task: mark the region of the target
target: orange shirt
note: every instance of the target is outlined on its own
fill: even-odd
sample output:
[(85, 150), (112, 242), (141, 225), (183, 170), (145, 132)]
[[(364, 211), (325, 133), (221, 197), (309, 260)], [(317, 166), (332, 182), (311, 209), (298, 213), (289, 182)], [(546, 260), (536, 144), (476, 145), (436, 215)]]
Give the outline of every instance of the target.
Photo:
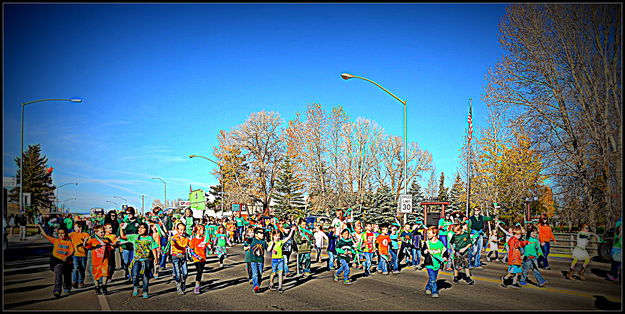
[[(171, 253), (172, 255), (176, 255), (185, 253), (186, 246), (189, 244), (189, 238), (181, 236), (180, 234), (175, 234), (171, 239)], [(175, 242), (173, 241), (175, 238)]]
[(105, 237), (101, 241), (95, 238), (90, 238), (87, 242), (85, 248), (91, 250), (92, 254), (92, 259), (91, 261), (94, 266), (103, 264), (108, 262), (109, 254), (113, 249), (111, 241), (109, 238)]
[(189, 246), (193, 249), (195, 253), (199, 255), (202, 259), (201, 261), (205, 261), (206, 259), (206, 251), (207, 243), (205, 242), (205, 238), (200, 238), (194, 237), (194, 238), (190, 240), (190, 242)]
[(86, 251), (82, 244), (83, 244), (84, 239), (89, 237), (91, 236), (87, 233), (83, 232), (77, 233), (79, 232), (70, 232), (69, 236), (75, 248), (75, 251), (74, 256), (81, 257), (86, 257)]
[(66, 257), (74, 254), (75, 249), (73, 244), (71, 240), (64, 240), (45, 235), (46, 239), (53, 244), (53, 250), (52, 255), (57, 258), (64, 261)]
[(550, 226), (546, 225), (538, 225), (539, 237), (539, 241), (542, 242), (549, 242), (554, 241), (556, 240), (552, 232), (552, 230)]
[(379, 235), (376, 239), (376, 243), (379, 243), (378, 250), (381, 255), (388, 255), (388, 249), (390, 241), (390, 236), (388, 235)]

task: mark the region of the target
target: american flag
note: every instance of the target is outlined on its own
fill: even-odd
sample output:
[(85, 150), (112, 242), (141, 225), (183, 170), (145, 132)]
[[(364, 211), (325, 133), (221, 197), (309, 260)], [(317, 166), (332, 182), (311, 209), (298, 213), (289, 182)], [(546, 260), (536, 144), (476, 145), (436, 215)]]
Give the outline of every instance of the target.
[(468, 129), (468, 143), (469, 141), (469, 144), (472, 139), (472, 134), (473, 130), (472, 125), (472, 105), (470, 101), (470, 104), (468, 116), (468, 122), (469, 126)]

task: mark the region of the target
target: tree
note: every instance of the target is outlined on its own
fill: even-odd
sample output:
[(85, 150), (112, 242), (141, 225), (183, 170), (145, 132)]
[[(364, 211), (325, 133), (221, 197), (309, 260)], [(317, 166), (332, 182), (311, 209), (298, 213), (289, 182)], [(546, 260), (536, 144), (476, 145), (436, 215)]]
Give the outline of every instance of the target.
[(442, 202), (444, 202), (448, 200), (448, 188), (445, 187), (445, 180), (444, 171), (443, 173), (442, 171), (439, 179), (438, 196), (438, 200)]
[(226, 208), (224, 202), (223, 204), (224, 199), (222, 196), (222, 186), (221, 184), (217, 184), (209, 187), (209, 195), (213, 196), (213, 200), (212, 202), (208, 202), (208, 208), (209, 208), (213, 209), (216, 213), (222, 210), (222, 203), (224, 209)]
[(553, 177), (555, 198), (559, 200), (561, 215), (574, 219), (583, 219), (593, 225), (597, 222), (613, 223), (622, 210), (622, 25), (622, 7), (617, 4), (567, 4), (510, 5), (500, 25), (500, 42), (507, 53), (487, 75), (487, 86), (484, 99), (486, 103), (500, 107), (510, 119), (522, 123), (530, 133), (530, 139), (541, 153), (549, 175)]
[(156, 207), (160, 207), (160, 208), (164, 209), (166, 208), (164, 204), (159, 200), (161, 199), (154, 199), (152, 203), (152, 208)]
[(369, 195), (366, 208), (363, 208), (363, 212), (362, 217), (364, 221), (378, 224), (395, 222), (395, 220), (397, 209), (397, 203), (389, 187), (382, 185), (373, 195)]
[[(31, 203), (30, 208), (24, 204), (24, 210), (30, 217), (44, 209), (49, 209), (53, 203), (54, 197), (54, 192), (56, 188), (52, 183), (51, 171), (48, 172), (47, 157), (41, 155), (41, 144), (28, 145), (28, 150), (22, 155), (23, 159), (24, 179), (22, 183), (21, 169), (19, 169), (20, 163), (20, 156), (14, 159), (18, 167), (16, 177), (18, 184), (22, 184), (22, 193), (30, 193)], [(14, 188), (10, 196), (14, 200), (19, 201), (19, 188)]]
[(305, 208), (306, 204), (303, 195), (303, 186), (300, 179), (296, 177), (292, 167), (291, 160), (287, 157), (283, 162), (280, 169), (280, 173), (278, 176), (273, 197), (275, 200), (274, 213), (277, 217), (282, 218), (292, 215), (302, 217), (306, 215)]
[(449, 192), (449, 198), (448, 200), (450, 203), (449, 209), (453, 211), (454, 210), (460, 210), (465, 209), (466, 205), (466, 199), (464, 202), (461, 198), (462, 195), (466, 193), (465, 183), (461, 179), (460, 173), (457, 173), (453, 184)]
[(427, 187), (425, 193), (427, 198), (430, 199), (435, 199), (438, 193), (438, 188), (436, 185), (436, 171), (434, 167), (431, 172)]
[(423, 222), (423, 207), (419, 204), (425, 200), (425, 199), (420, 185), (417, 180), (413, 180), (408, 193), (412, 195), (412, 204), (413, 214), (409, 214), (408, 217), (409, 220), (417, 219), (421, 219)]

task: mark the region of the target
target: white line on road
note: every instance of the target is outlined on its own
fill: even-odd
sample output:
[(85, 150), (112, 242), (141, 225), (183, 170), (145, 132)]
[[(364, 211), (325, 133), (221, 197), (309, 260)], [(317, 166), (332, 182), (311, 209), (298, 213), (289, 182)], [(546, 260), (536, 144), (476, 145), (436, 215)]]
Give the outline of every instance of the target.
[(98, 295), (98, 300), (100, 304), (102, 310), (105, 311), (109, 311), (111, 310), (107, 301), (105, 295)]

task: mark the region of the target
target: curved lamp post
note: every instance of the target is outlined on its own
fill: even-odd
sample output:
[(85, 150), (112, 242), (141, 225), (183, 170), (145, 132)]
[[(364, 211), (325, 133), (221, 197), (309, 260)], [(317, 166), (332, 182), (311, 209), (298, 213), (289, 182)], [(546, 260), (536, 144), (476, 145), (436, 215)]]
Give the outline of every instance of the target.
[(76, 185), (80, 184), (77, 182), (73, 182), (75, 183), (67, 183), (60, 186), (56, 188), (56, 194), (57, 208), (58, 210), (59, 205), (59, 201), (58, 190), (62, 187), (68, 185), (74, 184)]
[(72, 200), (76, 200), (76, 198), (71, 198), (66, 200), (65, 200), (62, 202), (63, 206), (63, 211), (65, 208), (65, 203), (68, 201)]
[(127, 205), (127, 199), (117, 196), (113, 196), (113, 198), (118, 198), (124, 200), (125, 204), (124, 202), (124, 205)]
[(158, 177), (154, 177), (151, 179), (157, 179), (161, 181), (164, 185), (164, 203), (165, 209), (167, 208), (166, 197), (166, 182), (162, 179)]
[(404, 120), (404, 171), (405, 179), (404, 190), (404, 194), (407, 194), (408, 175), (407, 172), (407, 124), (406, 126), (407, 120), (407, 110), (406, 101), (402, 100), (386, 89), (377, 83), (369, 79), (362, 77), (346, 73), (340, 74), (343, 79), (347, 80), (351, 78), (356, 78), (364, 80), (369, 82), (377, 86), (383, 90), (401, 103), (403, 104)]
[(118, 204), (117, 203), (112, 201), (106, 200), (106, 202), (111, 203), (115, 205), (115, 209), (118, 209)]
[(24, 131), (24, 109), (26, 105), (38, 102), (49, 101), (68, 101), (77, 103), (81, 103), (83, 99), (77, 98), (73, 98), (69, 99), (44, 99), (27, 102), (21, 102), (21, 129), (20, 133), (21, 135), (20, 148), (21, 152), (20, 157), (20, 180), (19, 201), (19, 205), (20, 213), (24, 213), (23, 206), (23, 186), (24, 181), (23, 160), (23, 153)]
[[(189, 158), (193, 158), (198, 157), (203, 158), (218, 165), (220, 169), (220, 173), (222, 177), (222, 180), (223, 180), (223, 175), (222, 171), (221, 166), (220, 164), (204, 156), (196, 155), (189, 155)], [(224, 200), (225, 196), (224, 191), (224, 182), (222, 181), (221, 184), (221, 188), (222, 200), (221, 199), (222, 214), (224, 211)]]

